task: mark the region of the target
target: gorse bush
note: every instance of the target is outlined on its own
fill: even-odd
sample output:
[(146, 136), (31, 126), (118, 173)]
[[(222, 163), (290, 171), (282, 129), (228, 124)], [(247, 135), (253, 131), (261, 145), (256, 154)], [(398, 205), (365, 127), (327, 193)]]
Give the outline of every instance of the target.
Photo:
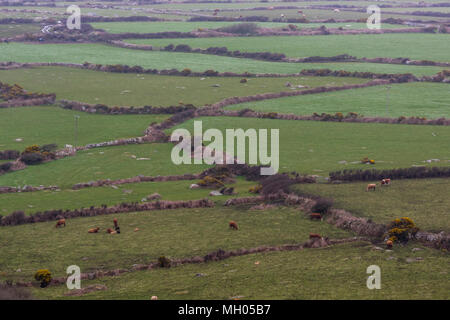
[(326, 214), (333, 204), (333, 200), (328, 198), (318, 198), (315, 203), (311, 209), (312, 212), (317, 213)]
[(274, 194), (281, 192), (288, 193), (290, 192), (289, 188), (293, 183), (294, 185), (294, 180), (290, 178), (287, 174), (276, 174), (268, 177), (262, 180), (261, 181), (261, 193), (265, 195)]
[(52, 279), (51, 272), (47, 269), (41, 269), (37, 271), (34, 276), (35, 280), (40, 282), (40, 287), (43, 288), (47, 287), (51, 281)]
[(408, 217), (401, 217), (403, 218), (398, 218), (392, 221), (388, 226), (388, 231), (389, 239), (393, 242), (399, 241), (397, 242), (405, 243), (415, 235), (419, 229), (416, 226), (412, 219)]
[(257, 33), (258, 25), (254, 23), (240, 23), (238, 24), (232, 25), (216, 29), (219, 30), (217, 31), (228, 33), (239, 34), (243, 35), (243, 34), (247, 35), (251, 34), (255, 34)]

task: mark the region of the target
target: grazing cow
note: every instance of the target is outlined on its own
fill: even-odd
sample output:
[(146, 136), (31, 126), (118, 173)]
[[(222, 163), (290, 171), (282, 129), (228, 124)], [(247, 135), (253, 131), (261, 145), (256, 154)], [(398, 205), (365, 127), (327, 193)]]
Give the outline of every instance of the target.
[(368, 184), (366, 190), (367, 191), (373, 190), (374, 192), (376, 189), (376, 184)]
[(311, 220), (321, 220), (322, 218), (321, 214), (319, 213), (311, 213), (309, 216)]
[(115, 217), (113, 221), (114, 223), (114, 229), (116, 232), (117, 233), (121, 234), (120, 233), (120, 227), (118, 226), (118, 222), (116, 218)]
[(64, 226), (64, 227), (66, 226), (65, 219), (61, 219), (59, 220), (58, 220), (55, 226), (55, 228), (61, 227)]
[(393, 247), (393, 241), (389, 240), (386, 242), (386, 245), (389, 250), (390, 249)]
[(229, 226), (231, 229), (238, 230), (238, 227), (236, 222), (232, 221), (230, 221), (229, 224)]
[(319, 239), (322, 238), (319, 234), (311, 233), (310, 232), (309, 237), (310, 239), (319, 238)]
[(88, 230), (88, 233), (99, 233), (97, 232), (101, 229), (98, 227), (97, 228), (93, 228)]
[(384, 185), (390, 185), (391, 181), (391, 179), (387, 178), (389, 179), (383, 179), (382, 178), (381, 183), (382, 187)]
[(110, 234), (115, 233), (115, 231), (111, 228), (109, 228), (105, 231)]

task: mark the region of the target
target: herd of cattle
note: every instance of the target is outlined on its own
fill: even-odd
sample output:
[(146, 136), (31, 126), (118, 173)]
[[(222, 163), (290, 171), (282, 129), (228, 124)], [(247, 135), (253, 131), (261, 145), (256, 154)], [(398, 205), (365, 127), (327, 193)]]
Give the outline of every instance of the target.
[[(381, 185), (382, 186), (386, 186), (391, 184), (391, 179), (383, 179), (382, 178), (380, 186)], [(367, 191), (373, 190), (374, 192), (376, 189), (376, 184), (368, 184), (366, 190)]]

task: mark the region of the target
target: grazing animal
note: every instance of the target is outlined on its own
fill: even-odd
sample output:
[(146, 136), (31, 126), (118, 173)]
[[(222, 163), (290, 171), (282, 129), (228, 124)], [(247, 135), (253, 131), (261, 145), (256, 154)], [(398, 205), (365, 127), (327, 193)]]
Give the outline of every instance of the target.
[(114, 223), (114, 229), (116, 232), (117, 233), (121, 234), (120, 233), (120, 227), (118, 226), (118, 222), (116, 218), (115, 217), (113, 221)]
[(231, 229), (238, 230), (238, 227), (236, 222), (232, 221), (230, 221), (229, 226)]
[(88, 233), (99, 233), (97, 232), (101, 229), (98, 227), (97, 228), (93, 228), (88, 230)]
[(368, 184), (366, 190), (367, 191), (373, 190), (374, 192), (376, 189), (376, 184)]
[(59, 220), (58, 220), (55, 226), (55, 228), (61, 227), (64, 226), (64, 227), (66, 226), (65, 219), (61, 219)]
[(392, 240), (388, 240), (386, 243), (387, 248), (390, 249), (393, 247), (393, 241)]
[(310, 215), (310, 219), (313, 220), (321, 220), (322, 218), (321, 214), (319, 213), (311, 213)]
[(381, 185), (390, 185), (391, 181), (391, 179), (382, 179), (381, 181)]
[(310, 240), (311, 239), (318, 238), (322, 238), (319, 234), (311, 233), (309, 235)]
[(105, 231), (110, 234), (115, 233), (115, 231), (111, 228), (109, 228)]

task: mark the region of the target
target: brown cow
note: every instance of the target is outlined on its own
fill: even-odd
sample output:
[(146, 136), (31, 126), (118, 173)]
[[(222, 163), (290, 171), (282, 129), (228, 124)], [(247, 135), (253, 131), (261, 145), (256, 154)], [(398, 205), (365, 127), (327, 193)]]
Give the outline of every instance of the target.
[(392, 240), (388, 240), (386, 243), (387, 248), (390, 249), (393, 247), (393, 241)]
[(390, 185), (391, 181), (391, 179), (382, 179), (381, 181), (381, 185)]
[(101, 229), (98, 227), (97, 228), (93, 228), (88, 230), (88, 233), (99, 233), (97, 232)]
[(310, 232), (309, 237), (310, 239), (317, 238), (322, 238), (319, 234), (311, 233)]
[(118, 226), (118, 222), (116, 218), (115, 217), (113, 221), (114, 223), (114, 229), (116, 233), (120, 233), (120, 227)]
[(65, 219), (61, 219), (59, 220), (58, 220), (55, 226), (55, 228), (61, 227), (64, 226), (64, 227), (66, 226)]
[(230, 221), (229, 224), (229, 226), (231, 229), (238, 230), (238, 227), (236, 222), (232, 221)]
[(367, 191), (373, 190), (374, 192), (376, 189), (376, 184), (368, 184), (366, 190)]
[(311, 220), (321, 220), (322, 218), (321, 214), (319, 213), (311, 213), (309, 216)]

